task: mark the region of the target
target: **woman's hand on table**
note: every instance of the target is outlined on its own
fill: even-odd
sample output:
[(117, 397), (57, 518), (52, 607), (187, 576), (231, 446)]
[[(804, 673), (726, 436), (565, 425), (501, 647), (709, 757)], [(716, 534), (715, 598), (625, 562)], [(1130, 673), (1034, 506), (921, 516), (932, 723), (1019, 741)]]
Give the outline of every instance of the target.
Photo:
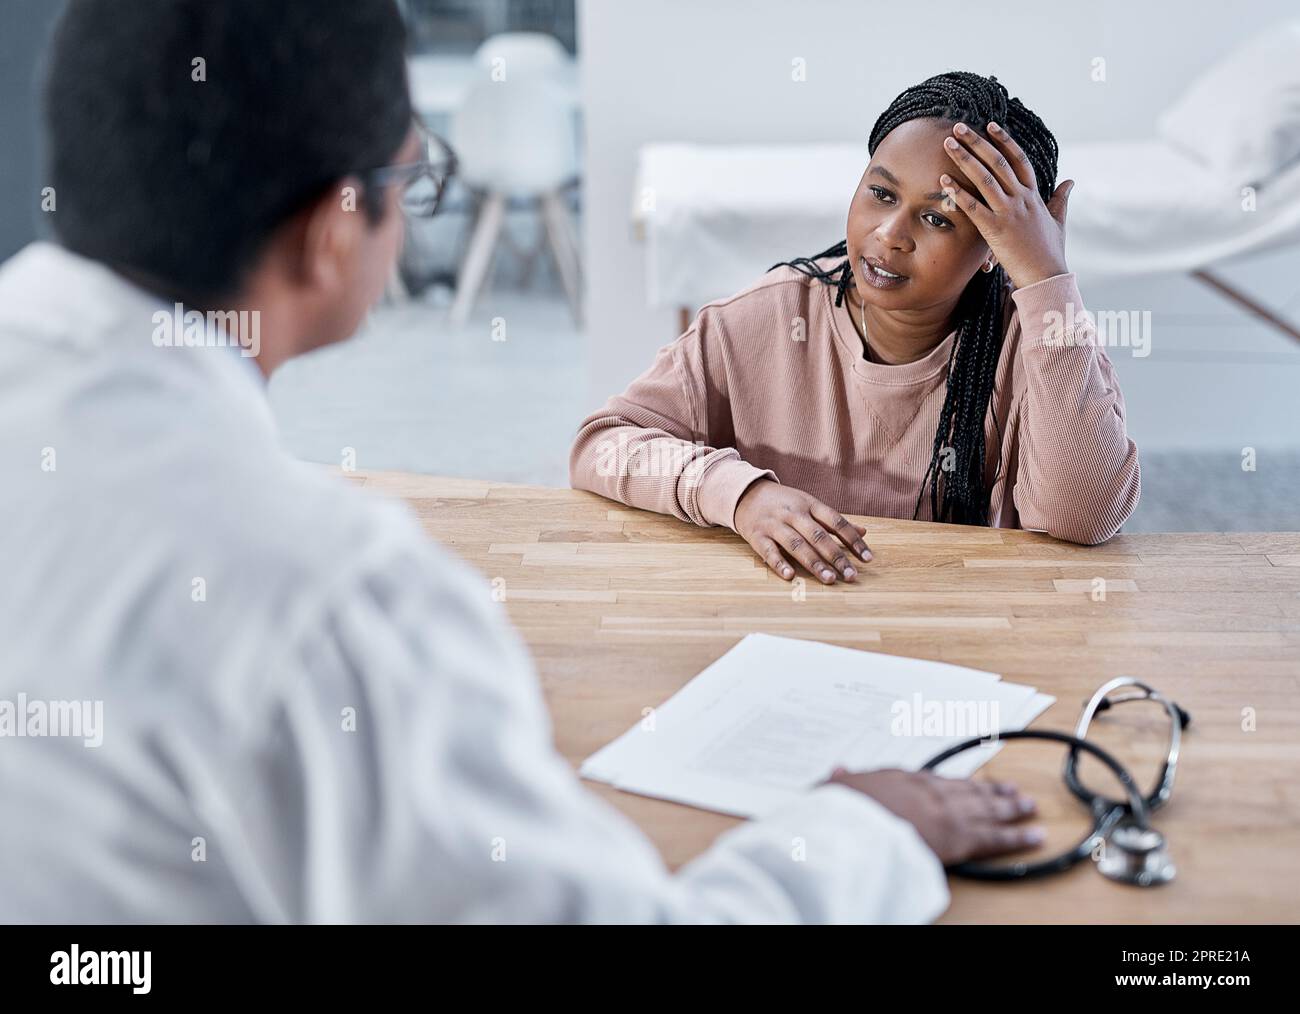
[(872, 554), (864, 540), (865, 529), (850, 522), (836, 511), (807, 493), (763, 478), (747, 489), (737, 504), (734, 517), (735, 529), (779, 577), (790, 581), (796, 573), (791, 561), (801, 564), (818, 580), (828, 585), (839, 579), (856, 581), (858, 563), (870, 562)]

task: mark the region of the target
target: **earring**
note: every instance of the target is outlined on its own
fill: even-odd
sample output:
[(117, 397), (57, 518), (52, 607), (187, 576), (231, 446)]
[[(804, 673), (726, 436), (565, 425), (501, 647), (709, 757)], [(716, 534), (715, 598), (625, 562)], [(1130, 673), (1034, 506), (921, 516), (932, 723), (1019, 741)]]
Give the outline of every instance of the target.
[(981, 269), (984, 273), (988, 273), (992, 271), (994, 266), (992, 262), (986, 262)]

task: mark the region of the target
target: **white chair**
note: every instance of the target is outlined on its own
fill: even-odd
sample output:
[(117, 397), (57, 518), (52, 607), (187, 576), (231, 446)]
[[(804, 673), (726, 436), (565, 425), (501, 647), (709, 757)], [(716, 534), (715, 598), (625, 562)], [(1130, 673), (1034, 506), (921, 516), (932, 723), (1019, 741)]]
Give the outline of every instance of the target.
[(474, 55), (475, 62), (491, 73), (498, 71), (505, 75), (499, 79), (507, 81), (513, 76), (521, 78), (554, 73), (558, 78), (572, 63), (572, 59), (559, 41), (550, 35), (538, 32), (511, 32), (491, 36), (480, 45)]
[(539, 205), (548, 242), (575, 319), (580, 322), (581, 267), (576, 231), (562, 192), (577, 180), (577, 142), (571, 97), (543, 72), (521, 72), (508, 51), (505, 80), (483, 79), (471, 88), (452, 121), (452, 141), (459, 159), (458, 179), (476, 194), (479, 211), (460, 270), (450, 317), (454, 324), (464, 324), (488, 274), (503, 225), (508, 200), (522, 199)]

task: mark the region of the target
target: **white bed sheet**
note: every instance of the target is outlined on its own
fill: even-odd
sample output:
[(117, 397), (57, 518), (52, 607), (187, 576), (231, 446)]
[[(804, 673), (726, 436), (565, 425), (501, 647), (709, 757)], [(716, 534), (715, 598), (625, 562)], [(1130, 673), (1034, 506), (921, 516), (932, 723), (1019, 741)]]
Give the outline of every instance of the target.
[(632, 215), (645, 236), (647, 297), (651, 306), (696, 307), (730, 295), (754, 282), (772, 263), (818, 252), (844, 238), (848, 205), (870, 158), (865, 143), (806, 145), (648, 145), (642, 149)]
[[(1072, 269), (1093, 276), (1118, 276), (1190, 271), (1241, 255), (1300, 242), (1300, 162), (1246, 195), (1239, 183), (1222, 181), (1198, 164), (1161, 141), (1083, 143), (1062, 149), (1058, 179), (1076, 178), (1067, 219), (1067, 258)], [(1247, 210), (1252, 195), (1255, 210)]]

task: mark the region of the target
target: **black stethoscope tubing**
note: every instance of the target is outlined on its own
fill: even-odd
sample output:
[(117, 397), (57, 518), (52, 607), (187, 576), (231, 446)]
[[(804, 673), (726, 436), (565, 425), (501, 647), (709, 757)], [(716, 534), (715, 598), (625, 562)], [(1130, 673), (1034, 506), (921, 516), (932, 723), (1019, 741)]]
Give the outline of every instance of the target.
[[(1094, 819), (1094, 827), (1069, 850), (1051, 859), (1034, 863), (1023, 861), (1003, 866), (987, 866), (972, 862), (957, 864), (948, 869), (954, 874), (971, 879), (1002, 881), (1028, 879), (1064, 871), (1090, 855), (1097, 840), (1106, 836), (1121, 819), (1129, 816), (1138, 827), (1146, 830), (1151, 806), (1142, 795), (1130, 773), (1109, 752), (1080, 737), (1050, 730), (1021, 730), (998, 734), (997, 740), (1032, 739), (1060, 742), (1072, 747), (1067, 764), (1067, 778), (1075, 795), (1090, 806)], [(1073, 775), (1078, 749), (1090, 753), (1110, 769), (1124, 788), (1129, 798), (1127, 803), (1116, 803), (1084, 789)], [(991, 737), (974, 737), (950, 747), (929, 760), (920, 770), (931, 770), (948, 759), (969, 749), (992, 742)]]

